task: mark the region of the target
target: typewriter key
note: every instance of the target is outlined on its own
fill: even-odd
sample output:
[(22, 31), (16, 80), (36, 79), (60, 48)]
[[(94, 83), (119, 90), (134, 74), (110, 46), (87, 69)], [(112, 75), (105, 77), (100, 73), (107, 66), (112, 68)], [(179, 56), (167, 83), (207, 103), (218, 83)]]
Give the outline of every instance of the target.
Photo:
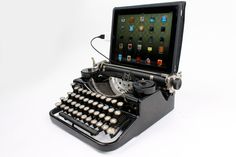
[(106, 98), (106, 96), (101, 96), (100, 98), (101, 100), (105, 100)]
[(67, 92), (68, 97), (70, 97), (72, 93), (73, 92)]
[(117, 105), (118, 107), (122, 107), (124, 103), (122, 102), (118, 102)]
[(54, 106), (58, 107), (62, 105), (62, 103), (60, 102), (58, 102), (54, 104), (56, 105)]
[(70, 105), (75, 106), (76, 104), (76, 102), (74, 101), (70, 103), (72, 104)]
[(83, 90), (83, 88), (79, 88), (78, 91), (78, 93), (81, 93)]
[(98, 102), (94, 101), (96, 102), (92, 102), (94, 103), (92, 104), (94, 107), (98, 105)]
[(116, 101), (118, 100), (114, 99), (110, 102), (114, 105), (118, 102)]
[(108, 129), (110, 127), (106, 124), (105, 123), (102, 127), (102, 128), (104, 131)]
[(71, 87), (74, 88), (76, 84), (75, 83), (71, 83)]
[(95, 91), (94, 93), (93, 91), (91, 94), (92, 97), (95, 97), (96, 95)]
[(89, 90), (84, 89), (82, 92), (82, 94), (88, 93), (86, 92)]
[(78, 111), (76, 110), (75, 109), (72, 113), (73, 115), (77, 115)]
[(106, 105), (104, 107), (103, 105), (103, 110), (106, 111), (110, 108), (108, 107), (110, 106)]
[(85, 97), (84, 96), (80, 96), (79, 100), (82, 101)]
[(61, 97), (60, 99), (62, 102), (65, 98), (66, 97)]
[(81, 104), (80, 103), (76, 103), (75, 106), (77, 109)]
[(69, 106), (65, 106), (64, 109), (66, 112), (69, 108)]
[(113, 99), (110, 98), (106, 98), (106, 102), (108, 103)]
[(92, 91), (87, 91), (86, 95), (91, 95)]
[(110, 116), (106, 116), (104, 119), (106, 121), (108, 121), (112, 118)]
[(66, 105), (64, 104), (63, 104), (59, 107), (62, 109), (64, 109)]
[(100, 121), (96, 123), (97, 128), (98, 127), (100, 127), (104, 124)]
[(95, 117), (96, 116), (97, 116), (101, 113), (98, 111), (96, 111), (93, 113)]
[(70, 113), (71, 113), (75, 110), (72, 108), (71, 108), (67, 111)]
[(81, 116), (82, 121), (83, 120), (87, 118), (87, 114), (86, 116), (85, 114)]
[(89, 101), (88, 101), (89, 106), (90, 105), (94, 102), (91, 98)]
[(105, 117), (105, 114), (104, 113), (100, 113), (99, 116), (100, 120), (101, 119)]
[(104, 105), (102, 104), (98, 104), (98, 106), (96, 106), (100, 109), (103, 108)]
[(91, 117), (87, 117), (86, 120), (88, 122), (89, 122), (93, 119)]
[(113, 108), (109, 108), (108, 111), (110, 113), (112, 113), (116, 110)]
[(85, 107), (84, 110), (84, 111), (88, 111), (89, 109), (89, 107)]
[(71, 98), (73, 98), (77, 95), (74, 93), (73, 93), (71, 94)]
[(79, 99), (80, 97), (80, 95), (78, 94), (77, 95), (76, 94), (74, 98), (76, 99)]
[(85, 106), (86, 105), (81, 105), (80, 104), (79, 109), (83, 109)]
[(111, 124), (116, 124), (117, 123), (117, 119), (115, 118), (111, 118), (110, 121)]
[(103, 95), (100, 94), (96, 94), (96, 98), (99, 98)]
[(108, 134), (114, 135), (116, 130), (114, 128), (110, 127), (106, 130)]
[(82, 112), (79, 112), (75, 115), (78, 117), (82, 116)]
[(90, 109), (88, 112), (90, 114), (92, 114), (96, 111), (94, 109)]
[(121, 115), (121, 111), (119, 110), (117, 110), (113, 113), (117, 116)]
[(98, 122), (96, 121), (98, 120), (94, 119), (92, 121), (91, 119), (91, 124), (94, 125)]
[(84, 102), (86, 103), (90, 100), (87, 98), (83, 99)]
[(67, 102), (69, 105), (73, 100), (72, 99), (68, 99)]

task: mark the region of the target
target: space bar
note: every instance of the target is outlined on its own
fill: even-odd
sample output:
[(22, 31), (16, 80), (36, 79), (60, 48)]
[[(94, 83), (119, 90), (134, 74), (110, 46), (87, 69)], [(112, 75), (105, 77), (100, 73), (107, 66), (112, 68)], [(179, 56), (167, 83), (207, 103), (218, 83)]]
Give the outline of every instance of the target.
[(99, 132), (93, 129), (81, 122), (74, 119), (70, 116), (62, 112), (60, 112), (59, 115), (64, 118), (64, 119), (69, 121), (78, 126), (87, 131), (93, 135), (97, 135), (98, 133)]

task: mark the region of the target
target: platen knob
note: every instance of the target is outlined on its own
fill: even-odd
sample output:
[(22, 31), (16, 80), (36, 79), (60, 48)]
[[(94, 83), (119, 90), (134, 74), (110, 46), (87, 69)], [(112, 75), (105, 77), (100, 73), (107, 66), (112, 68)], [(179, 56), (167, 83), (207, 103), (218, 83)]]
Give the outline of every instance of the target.
[(179, 78), (174, 78), (176, 79), (171, 78), (171, 83), (173, 87), (173, 88), (177, 90), (181, 88), (182, 82), (183, 81)]

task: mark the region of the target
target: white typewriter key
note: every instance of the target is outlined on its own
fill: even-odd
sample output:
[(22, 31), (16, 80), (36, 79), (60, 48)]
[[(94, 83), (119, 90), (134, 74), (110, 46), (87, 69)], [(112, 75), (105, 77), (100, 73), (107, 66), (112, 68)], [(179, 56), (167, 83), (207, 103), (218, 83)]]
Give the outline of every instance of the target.
[(105, 110), (105, 111), (109, 109), (109, 107), (110, 106), (107, 105), (103, 106), (103, 110)]
[(93, 114), (95, 110), (94, 109), (90, 109), (88, 112), (89, 114)]
[(102, 104), (98, 104), (98, 106), (96, 106), (100, 109), (103, 108), (104, 105)]
[(113, 113), (115, 109), (113, 108), (109, 108), (108, 111), (109, 113)]
[(79, 109), (83, 109), (85, 106), (86, 105), (81, 105), (80, 104)]
[(60, 99), (62, 102), (65, 98), (66, 97), (61, 97)]
[(106, 102), (108, 103), (113, 99), (110, 98), (106, 98)]
[(99, 98), (103, 95), (100, 94), (96, 94), (96, 98)]
[(67, 107), (66, 105), (64, 108), (65, 111), (69, 109), (68, 105)]
[(71, 83), (71, 86), (74, 87), (75, 85), (75, 83)]
[(91, 94), (92, 97), (96, 96), (96, 94), (97, 93), (93, 92)]
[(83, 88), (79, 88), (78, 91), (79, 93), (83, 91)]
[(119, 110), (117, 110), (113, 113), (117, 116), (121, 115), (121, 111)]
[(72, 92), (71, 97), (75, 97), (76, 95), (77, 94), (73, 93)]
[(69, 97), (72, 93), (73, 92), (67, 92), (67, 94)]
[(67, 102), (68, 103), (70, 104), (73, 100), (72, 99), (68, 99)]
[(101, 100), (105, 100), (106, 98), (106, 96), (101, 96), (100, 98)]
[(58, 102), (54, 104), (56, 105), (54, 106), (58, 107), (62, 105), (62, 103), (60, 102)]
[(75, 107), (78, 107), (82, 104), (77, 103), (76, 102)]
[(102, 127), (103, 130), (106, 130), (110, 127), (108, 125), (104, 124)]
[(83, 100), (85, 97), (84, 96), (80, 96), (79, 100)]
[(74, 111), (74, 110), (75, 109), (71, 108), (67, 111), (70, 113)]
[(88, 122), (89, 122), (93, 119), (91, 117), (87, 117), (86, 120)]
[(74, 115), (75, 115), (79, 112), (76, 110), (75, 110), (71, 113)]
[(73, 91), (76, 91), (80, 88), (77, 86), (76, 85), (73, 89), (75, 90)]
[(76, 102), (74, 101), (70, 103), (72, 104), (70, 105), (75, 106), (76, 104)]
[(79, 112), (76, 114), (78, 118), (79, 117), (82, 115), (82, 112)]
[(87, 91), (86, 95), (91, 95), (92, 91)]
[(97, 128), (98, 127), (100, 127), (104, 124), (103, 123), (99, 121), (99, 122), (96, 123)]
[(122, 107), (124, 103), (123, 102), (119, 102), (118, 101), (117, 106)]
[(92, 104), (93, 102), (94, 101), (90, 99), (88, 102), (88, 104)]
[(82, 94), (88, 93), (86, 92), (89, 90), (84, 89), (82, 92)]
[(79, 99), (80, 97), (80, 95), (76, 95), (75, 98), (75, 99)]
[(94, 119), (92, 121), (91, 119), (91, 124), (94, 125), (98, 122), (96, 121), (98, 120)]
[(110, 123), (112, 124), (116, 124), (117, 123), (117, 119), (116, 118), (112, 118), (111, 120), (110, 118)]
[(104, 113), (100, 113), (99, 116), (99, 118), (104, 118), (105, 116), (105, 114)]
[(87, 98), (83, 99), (84, 102), (86, 103), (90, 100)]
[(104, 118), (106, 122), (107, 121), (108, 121), (112, 118), (109, 116), (107, 116)]
[(116, 104), (117, 102), (116, 98), (115, 100), (114, 98), (111, 102), (112, 104)]
[(98, 102), (94, 101), (96, 102), (92, 102), (94, 103), (91, 105), (96, 106), (98, 105)]
[(110, 127), (106, 130), (108, 134), (110, 134), (114, 135), (115, 133), (115, 129), (111, 127)]
[(88, 111), (89, 109), (89, 107), (85, 107), (84, 110), (84, 111)]
[(65, 105), (63, 104), (59, 107), (63, 109), (64, 107), (65, 109)]
[(100, 114), (100, 112), (99, 111), (95, 111), (93, 114), (96, 116)]
[(83, 120), (87, 118), (87, 114), (86, 116), (85, 114), (81, 116), (82, 121)]

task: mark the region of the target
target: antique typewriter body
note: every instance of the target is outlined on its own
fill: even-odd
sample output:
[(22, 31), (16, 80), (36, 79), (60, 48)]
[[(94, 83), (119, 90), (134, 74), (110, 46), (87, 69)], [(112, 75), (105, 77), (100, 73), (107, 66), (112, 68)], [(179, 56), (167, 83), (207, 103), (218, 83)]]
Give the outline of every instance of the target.
[(178, 72), (178, 68), (182, 41), (184, 20), (185, 2), (176, 2), (172, 3), (166, 3), (126, 7), (114, 8), (111, 37), (111, 47), (109, 61), (94, 62), (92, 67), (81, 70), (81, 77), (73, 80), (72, 89), (65, 97), (61, 97), (55, 108), (50, 111), (50, 115), (53, 122), (70, 133), (87, 143), (102, 151), (111, 151), (121, 146), (128, 141), (142, 132), (171, 111), (174, 107), (174, 101), (175, 91), (181, 87), (181, 73)]

